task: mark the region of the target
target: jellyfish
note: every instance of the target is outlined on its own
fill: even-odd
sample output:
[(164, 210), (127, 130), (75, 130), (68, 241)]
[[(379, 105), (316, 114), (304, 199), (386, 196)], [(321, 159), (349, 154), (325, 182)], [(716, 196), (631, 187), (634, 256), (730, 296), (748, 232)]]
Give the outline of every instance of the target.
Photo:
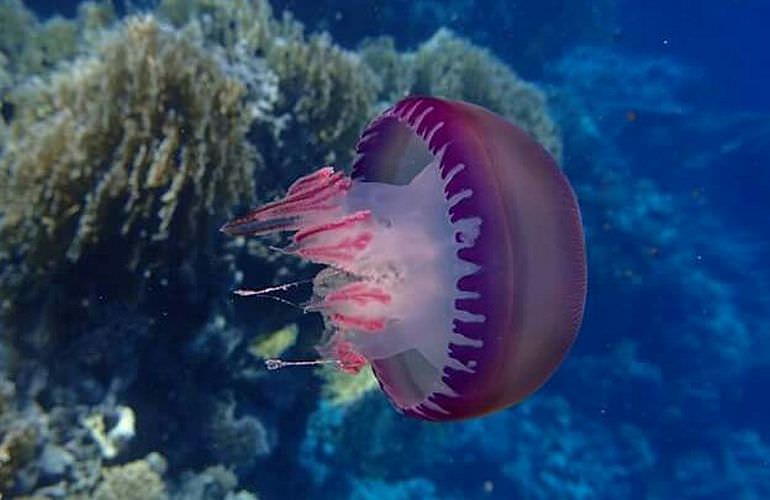
[[(314, 297), (304, 309), (323, 313), (327, 331), (318, 350), (324, 359), (353, 374), (368, 364), (394, 408), (407, 415), (431, 421), (451, 421), (479, 416), (514, 405), (538, 389), (560, 364), (574, 340), (582, 318), (586, 291), (586, 259), (580, 211), (572, 188), (548, 152), (521, 129), (488, 110), (469, 103), (424, 96), (410, 96), (382, 112), (362, 131), (350, 176), (326, 166), (293, 182), (285, 195), (225, 224), (221, 230), (232, 235), (258, 235), (286, 231), (294, 233), (284, 252), (327, 266), (315, 279)], [(271, 360), (269, 368), (317, 362)]]

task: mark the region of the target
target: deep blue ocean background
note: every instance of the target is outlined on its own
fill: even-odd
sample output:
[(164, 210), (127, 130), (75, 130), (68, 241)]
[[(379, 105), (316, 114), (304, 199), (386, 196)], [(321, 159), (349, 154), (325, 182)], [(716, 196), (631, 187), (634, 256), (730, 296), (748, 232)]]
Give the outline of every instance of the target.
[[(227, 293), (240, 282), (259, 287), (311, 278), (319, 270), (243, 242), (239, 248), (215, 230), (228, 216), (201, 209), (200, 237), (169, 230), (179, 247), (153, 247), (125, 255), (133, 233), (116, 236), (108, 230), (78, 257), (53, 266), (60, 231), (23, 241), (0, 229), (0, 296), (6, 312), (0, 321), (0, 498), (401, 499), (770, 499), (770, 200), (770, 2), (764, 0), (676, 2), (537, 0), (272, 0), (276, 20), (287, 10), (311, 34), (329, 32), (328, 42), (355, 59), (369, 39), (390, 36), (395, 54), (414, 53), (442, 27), (490, 54), (539, 90), (556, 127), (562, 167), (580, 199), (588, 252), (588, 298), (581, 332), (567, 359), (548, 383), (523, 404), (484, 418), (449, 425), (420, 422), (397, 415), (379, 391), (339, 385), (339, 374), (301, 369), (266, 372), (257, 353), (274, 352), (259, 342), (278, 332), (299, 332), (279, 351), (292, 360), (313, 357), (322, 319), (275, 301), (243, 301)], [(0, 130), (0, 181), (69, 153), (65, 146), (50, 154), (36, 150), (34, 137), (47, 140), (48, 108), (68, 107), (66, 93), (46, 99), (35, 97), (52, 76), (97, 53), (101, 38), (79, 25), (77, 50), (54, 61), (50, 47), (34, 70), (17, 55), (33, 42), (10, 41), (11, 26), (28, 29), (9, 14), (22, 4), (0, 0), (0, 86), (3, 126)], [(292, 125), (291, 99), (299, 101), (330, 80), (342, 90), (320, 109), (330, 114), (355, 104), (351, 74), (332, 70), (293, 94), (283, 90), (283, 74), (277, 68), (279, 99), (242, 133), (257, 151), (256, 200), (270, 200), (294, 178), (326, 162), (327, 146), (345, 169), (356, 135), (319, 143), (326, 115)], [(209, 51), (233, 78), (261, 73), (271, 56), (257, 50), (232, 63), (225, 34), (212, 42), (205, 23), (216, 18), (216, 0), (188, 1), (199, 6), (204, 40), (183, 55)], [(24, 0), (39, 24), (55, 16), (82, 20), (80, 2)], [(154, 12), (158, 2), (118, 2), (99, 30), (119, 32), (125, 19)], [(117, 160), (119, 147), (102, 154), (97, 146), (84, 148), (79, 160), (103, 166)], [(184, 38), (184, 23), (158, 9), (159, 25)], [(9, 193), (0, 196), (0, 226), (15, 217)], [(267, 93), (273, 80), (252, 78), (244, 95)], [(30, 205), (32, 225), (48, 216), (38, 199)], [(168, 130), (158, 126), (145, 138), (156, 148)], [(39, 269), (27, 257), (36, 245), (45, 248)], [(264, 131), (285, 117), (282, 140)], [(310, 291), (292, 289), (285, 299), (301, 303)], [(223, 212), (242, 212), (249, 202), (230, 202)], [(197, 100), (181, 91), (174, 107)], [(382, 86), (375, 105), (390, 104)], [(127, 255), (138, 256), (139, 266), (128, 270)], [(81, 144), (74, 131), (64, 144)], [(29, 184), (48, 182), (45, 172)]]

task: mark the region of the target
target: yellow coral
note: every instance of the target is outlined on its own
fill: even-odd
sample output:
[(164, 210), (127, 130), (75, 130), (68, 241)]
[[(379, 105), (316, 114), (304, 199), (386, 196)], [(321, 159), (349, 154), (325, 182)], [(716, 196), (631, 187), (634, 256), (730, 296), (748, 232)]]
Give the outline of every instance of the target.
[(296, 324), (290, 324), (263, 337), (260, 337), (252, 341), (248, 349), (251, 354), (262, 359), (269, 359), (278, 357), (284, 352), (295, 344), (298, 334), (298, 328)]
[(378, 388), (378, 383), (370, 368), (366, 367), (357, 374), (353, 375), (343, 372), (335, 367), (325, 366), (319, 369), (320, 375), (324, 382), (322, 388), (322, 396), (331, 403), (338, 406), (347, 406), (357, 401), (368, 393)]
[(91, 437), (98, 445), (104, 458), (111, 459), (116, 457), (120, 450), (135, 434), (135, 415), (132, 409), (126, 406), (117, 406), (117, 420), (111, 429), (107, 430), (104, 415), (100, 413), (95, 413), (85, 418), (83, 422), (84, 427), (88, 429)]

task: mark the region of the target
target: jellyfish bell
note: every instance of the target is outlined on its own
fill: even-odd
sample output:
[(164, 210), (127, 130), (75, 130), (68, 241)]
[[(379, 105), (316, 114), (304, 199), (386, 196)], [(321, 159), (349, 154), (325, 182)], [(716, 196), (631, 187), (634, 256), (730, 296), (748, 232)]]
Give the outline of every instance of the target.
[[(570, 185), (550, 155), (522, 130), (486, 109), (464, 102), (417, 96), (405, 98), (374, 119), (362, 132), (350, 177), (327, 166), (294, 182), (282, 199), (264, 205), (224, 225), (222, 231), (236, 235), (256, 235), (280, 231), (295, 231), (287, 252), (330, 267), (316, 278), (315, 297), (307, 309), (323, 313), (329, 334), (319, 350), (324, 358), (353, 374), (368, 363), (393, 405), (405, 414), (428, 420), (445, 421), (479, 416), (519, 402), (543, 384), (564, 357), (575, 338), (583, 313), (586, 288), (585, 248), (579, 209)], [(274, 369), (292, 363), (274, 360)]]

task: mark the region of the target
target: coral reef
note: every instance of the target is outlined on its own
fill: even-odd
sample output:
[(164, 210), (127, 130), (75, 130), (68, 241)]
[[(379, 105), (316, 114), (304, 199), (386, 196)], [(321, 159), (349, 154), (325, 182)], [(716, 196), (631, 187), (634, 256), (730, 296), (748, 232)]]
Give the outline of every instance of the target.
[(133, 461), (123, 465), (107, 467), (102, 470), (102, 479), (90, 497), (96, 500), (166, 500), (168, 497), (162, 475), (165, 471), (165, 462), (161, 456), (154, 454), (142, 460)]
[[(722, 175), (724, 156), (712, 153), (715, 145), (739, 142), (733, 123), (753, 123), (749, 118), (725, 113), (717, 120), (693, 105), (691, 88), (700, 73), (673, 60), (623, 55), (596, 48), (580, 48), (551, 66), (550, 72), (556, 85), (552, 91), (559, 119), (569, 131), (565, 147), (572, 161), (566, 163), (582, 202), (591, 253), (593, 308), (603, 311), (601, 322), (588, 316), (585, 328), (593, 333), (594, 342), (580, 350), (565, 367), (563, 380), (557, 380), (556, 388), (570, 392), (573, 382), (589, 383), (595, 392), (574, 402), (581, 410), (634, 422), (655, 445), (656, 453), (678, 464), (678, 471), (659, 471), (654, 475), (665, 488), (661, 496), (719, 497), (742, 480), (739, 473), (721, 470), (725, 455), (724, 407), (754, 405), (748, 392), (734, 390), (763, 371), (767, 340), (753, 332), (762, 331), (755, 297), (768, 296), (760, 277), (744, 271), (755, 266), (760, 254), (742, 242), (745, 236), (715, 208), (725, 182), (708, 176)], [(761, 497), (766, 484), (758, 478), (744, 485), (747, 497)], [(693, 477), (725, 477), (729, 480), (693, 481)], [(640, 307), (652, 314), (639, 314)], [(752, 126), (749, 137), (758, 131)]]
[(131, 407), (119, 406), (116, 408), (115, 423), (110, 429), (106, 429), (105, 416), (100, 413), (93, 414), (85, 418), (83, 422), (85, 427), (89, 430), (91, 438), (97, 443), (100, 449), (102, 456), (107, 459), (112, 459), (116, 457), (123, 446), (135, 436), (135, 415)]
[(207, 468), (198, 474), (187, 472), (181, 475), (180, 485), (174, 489), (170, 497), (175, 500), (195, 499), (200, 500), (257, 500), (256, 495), (244, 490), (235, 491), (238, 485), (238, 478), (232, 471), (220, 465)]
[(306, 35), (302, 26), (288, 17), (274, 20), (270, 6), (266, 1), (235, 1), (167, 0), (160, 3), (159, 14), (178, 26), (193, 25), (201, 31), (209, 46), (215, 46), (235, 66), (261, 64), (275, 75), (276, 101), (254, 132), (254, 137), (269, 169), (263, 174), (269, 183), (278, 186), (288, 182), (312, 166), (333, 161), (343, 166), (349, 161), (358, 132), (372, 115), (376, 82), (368, 67), (362, 64), (357, 55), (334, 44), (327, 34)]
[[(37, 401), (58, 397), (48, 393), (45, 368), (28, 365), (17, 374), (17, 383), (1, 378), (2, 406), (0, 410), (0, 494), (16, 497), (25, 494), (44, 498), (89, 497), (94, 488), (107, 492), (117, 487), (113, 479), (120, 483), (120, 466), (108, 472), (101, 467), (107, 458), (119, 459), (127, 444), (134, 438), (130, 421), (134, 412), (129, 408), (115, 406), (108, 401), (93, 405), (71, 404), (64, 402), (69, 398), (59, 396), (63, 401), (44, 406)], [(145, 466), (135, 465), (124, 469), (126, 473)], [(99, 498), (130, 498), (123, 496), (102, 496)], [(138, 496), (146, 490), (138, 489)]]
[[(0, 494), (13, 498), (149, 498), (254, 499), (256, 490), (266, 498), (706, 498), (770, 496), (768, 428), (761, 400), (770, 376), (766, 315), (770, 274), (762, 259), (768, 245), (756, 237), (768, 224), (763, 210), (732, 209), (764, 202), (768, 189), (766, 116), (703, 110), (690, 96), (703, 74), (668, 59), (631, 56), (596, 47), (575, 48), (547, 68), (548, 85), (533, 85), (520, 78), (549, 55), (564, 51), (564, 41), (612, 13), (603, 1), (586, 8), (554, 0), (526, 19), (550, 18), (522, 28), (523, 3), (490, 2), (489, 9), (506, 29), (516, 27), (510, 50), (486, 50), (475, 44), (491, 33), (467, 30), (437, 1), (391, 2), (378, 12), (385, 23), (402, 4), (404, 23), (425, 25), (403, 52), (404, 37), (360, 40), (350, 17), (356, 6), (336, 2), (341, 19), (318, 19), (331, 28), (347, 21), (348, 49), (327, 34), (307, 32), (291, 15), (278, 16), (265, 0), (162, 0), (156, 10), (118, 22), (108, 3), (83, 3), (76, 18), (40, 20), (16, 0), (0, 1), (0, 294), (5, 305), (0, 367)], [(224, 290), (242, 283), (268, 287), (273, 281), (302, 281), (309, 272), (268, 247), (281, 241), (220, 243), (215, 232), (230, 210), (270, 195), (311, 166), (333, 160), (344, 169), (361, 124), (404, 93), (430, 93), (477, 102), (520, 124), (559, 157), (578, 190), (591, 251), (590, 304), (583, 334), (567, 362), (539, 396), (516, 408), (481, 420), (440, 427), (408, 420), (392, 411), (368, 369), (353, 378), (332, 369), (266, 372), (259, 358), (307, 359), (322, 335), (320, 318), (302, 314), (303, 286), (286, 291), (286, 302), (236, 298), (230, 303)], [(478, 16), (472, 2), (451, 2), (469, 23)], [(573, 15), (572, 31), (556, 32), (555, 25)], [(502, 61), (527, 61), (512, 71)]]
[(41, 83), (31, 84), (15, 92), (16, 111), (5, 152), (0, 161), (0, 244), (3, 267), (0, 277), (0, 291), (6, 308), (45, 289), (55, 274), (77, 273), (78, 263), (99, 258), (102, 269), (130, 273), (121, 285), (130, 290), (138, 284), (129, 280), (158, 274), (165, 280), (206, 247), (213, 229), (233, 205), (252, 198), (256, 150), (244, 139), (252, 117), (243, 99), (245, 87), (225, 74), (221, 61), (203, 51), (194, 38), (163, 29), (151, 16), (130, 19), (99, 46), (98, 52), (56, 72)]
[[(509, 411), (480, 420), (438, 427), (401, 419), (382, 404), (380, 397), (366, 397), (346, 409), (322, 403), (311, 422), (303, 451), (303, 462), (321, 488), (336, 488), (351, 476), (368, 481), (398, 482), (418, 475), (440, 485), (442, 477), (463, 474), (478, 481), (443, 486), (439, 496), (475, 497), (492, 488), (529, 498), (607, 498), (615, 494), (625, 499), (640, 488), (635, 479), (653, 470), (656, 460), (653, 448), (639, 428), (627, 423), (616, 425), (606, 421), (587, 422), (562, 398), (537, 398), (524, 404), (516, 411)], [(368, 422), (365, 426), (357, 425), (360, 421)], [(362, 493), (370, 488), (361, 486)], [(392, 436), (400, 436), (395, 443)], [(360, 486), (350, 485), (356, 491)]]
[(352, 154), (352, 148), (362, 127), (373, 115), (375, 92), (375, 80), (367, 66), (361, 63), (358, 57), (335, 46), (327, 35), (313, 35), (306, 39), (300, 31), (294, 28), (285, 43), (277, 44), (267, 53), (267, 60), (278, 76), (280, 93), (274, 110), (281, 123), (276, 131), (275, 138), (279, 151), (299, 150), (286, 159), (280, 154), (272, 158), (280, 171), (299, 172), (307, 166), (333, 162), (343, 165), (347, 164)]
[(716, 429), (713, 441), (718, 444), (712, 449), (695, 449), (678, 456), (674, 464), (674, 476), (679, 493), (689, 498), (715, 498), (734, 495), (740, 498), (763, 498), (770, 493), (770, 447), (755, 431), (726, 429)]
[(567, 0), (549, 0), (538, 2), (519, 0), (488, 0), (480, 4), (471, 0), (400, 0), (378, 1), (369, 9), (363, 9), (358, 3), (335, 0), (322, 0), (311, 2), (300, 2), (289, 0), (274, 0), (273, 4), (277, 11), (288, 7), (303, 22), (312, 28), (329, 31), (338, 42), (346, 46), (354, 46), (372, 35), (393, 34), (399, 48), (418, 46), (427, 35), (442, 27), (472, 35), (474, 43), (485, 46), (504, 57), (505, 61), (526, 74), (527, 78), (538, 78), (545, 63), (558, 57), (564, 52), (577, 45), (610, 41), (619, 34), (619, 8), (616, 2), (602, 0), (586, 3)]
[(413, 93), (442, 96), (464, 100), (492, 109), (525, 129), (551, 152), (560, 163), (561, 157), (561, 139), (555, 124), (547, 113), (545, 95), (534, 85), (523, 81), (507, 66), (485, 49), (476, 46), (443, 28), (420, 47), (406, 63), (414, 67), (414, 83), (411, 89)]
[[(632, 109), (641, 112), (651, 112), (665, 114), (680, 114), (688, 111), (688, 107), (681, 98), (683, 91), (702, 76), (699, 71), (667, 58), (634, 57), (599, 47), (580, 46), (573, 49), (559, 59), (548, 65), (547, 72), (554, 79), (568, 85), (570, 96), (575, 99), (588, 98), (599, 88), (603, 88), (605, 92), (600, 106), (604, 112), (615, 110), (622, 112)], [(595, 118), (601, 114), (589, 108), (584, 110), (586, 114)], [(616, 80), (620, 72), (624, 77), (622, 84)]]
[(363, 41), (358, 48), (358, 52), (363, 60), (377, 76), (378, 84), (378, 99), (382, 102), (381, 107), (390, 103), (395, 102), (409, 93), (414, 81), (414, 67), (405, 61), (405, 55), (397, 51), (393, 38), (389, 36), (381, 36), (376, 38), (370, 38)]
[(395, 51), (392, 39), (381, 38), (364, 43), (361, 48), (362, 57), (377, 75), (380, 81), (380, 99), (391, 100), (396, 96), (410, 93), (432, 95), (464, 100), (489, 108), (522, 127), (548, 149), (560, 163), (562, 152), (562, 146), (560, 134), (547, 109), (545, 94), (533, 84), (525, 82), (506, 65), (487, 50), (477, 46), (446, 29), (441, 29), (412, 53), (400, 54)]
[(271, 6), (266, 0), (160, 0), (156, 12), (159, 17), (180, 28), (192, 23), (196, 24), (208, 42), (221, 48), (232, 58), (261, 56), (273, 42), (275, 34), (275, 23)]
[(268, 439), (267, 432), (262, 423), (251, 415), (235, 417), (235, 403), (231, 401), (221, 401), (215, 403), (206, 431), (207, 444), (211, 453), (219, 462), (228, 466), (245, 466), (251, 464), (256, 458), (269, 454), (271, 448)]
[[(19, 0), (8, 0), (0, 3), (0, 58), (5, 59), (6, 69), (16, 82), (32, 75), (39, 75), (51, 70), (64, 61), (73, 59), (83, 47), (85, 41), (93, 40), (98, 34), (115, 20), (115, 13), (110, 2), (84, 2), (78, 6), (78, 18), (71, 20), (56, 16), (42, 22)], [(4, 89), (0, 81), (0, 90)]]
[(576, 422), (574, 418), (579, 418), (567, 405), (566, 400), (558, 399), (534, 401), (524, 406), (516, 417), (524, 422), (514, 425), (511, 440), (513, 449), (503, 454), (511, 458), (503, 464), (502, 472), (505, 477), (513, 482), (515, 491), (533, 498), (551, 498), (555, 495), (567, 498), (608, 498), (614, 496), (629, 498), (640, 492), (640, 486), (636, 481), (637, 477), (650, 473), (657, 461), (651, 445), (646, 439), (644, 433), (634, 426), (624, 424), (614, 428), (602, 422)]

